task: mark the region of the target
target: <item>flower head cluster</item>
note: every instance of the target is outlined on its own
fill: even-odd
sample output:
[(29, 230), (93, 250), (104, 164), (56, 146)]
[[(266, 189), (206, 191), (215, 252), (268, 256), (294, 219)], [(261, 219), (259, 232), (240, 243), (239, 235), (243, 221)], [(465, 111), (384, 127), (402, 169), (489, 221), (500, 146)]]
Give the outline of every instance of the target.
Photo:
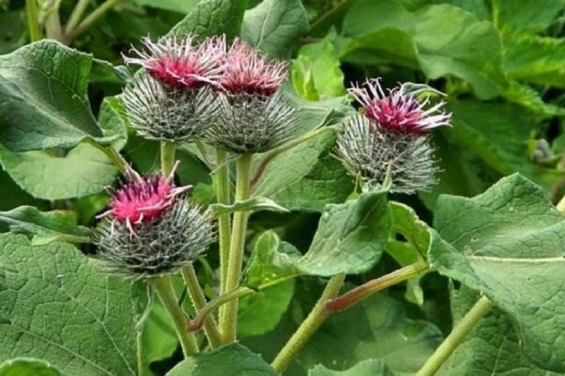
[(108, 271), (122, 275), (137, 278), (148, 278), (164, 274), (172, 273), (200, 257), (215, 239), (215, 229), (210, 214), (202, 211), (200, 207), (189, 203), (183, 198), (189, 187), (175, 187), (171, 176), (165, 177), (159, 174), (143, 178), (131, 169), (127, 170), (125, 180), (120, 188), (112, 191), (112, 198), (109, 210), (99, 216), (103, 218), (96, 229), (94, 239), (98, 249), (98, 257), (104, 261)]
[(249, 153), (266, 151), (279, 145), (291, 137), (296, 127), (294, 110), (280, 92), (280, 87), (287, 76), (286, 71), (287, 66), (284, 62), (270, 61), (251, 46), (238, 39), (228, 46), (224, 37), (207, 38), (198, 44), (192, 34), (184, 37), (165, 37), (154, 43), (146, 37), (143, 41), (145, 50), (133, 50), (135, 57), (124, 57), (127, 64), (136, 64), (145, 68), (147, 74), (138, 74), (124, 91), (123, 98), (132, 127), (142, 136), (150, 139), (172, 141), (189, 141), (198, 137), (205, 137), (212, 144), (237, 153)]
[(428, 96), (422, 100), (418, 98), (423, 92), (435, 91), (427, 86), (406, 83), (390, 90), (386, 96), (378, 79), (367, 81), (363, 87), (355, 86), (349, 89), (349, 93), (353, 95), (362, 106), (362, 114), (354, 117), (346, 124), (338, 136), (337, 147), (337, 155), (351, 174), (360, 177), (370, 188), (381, 188), (388, 175), (392, 183), (390, 192), (412, 193), (427, 189), (436, 182), (435, 175), (438, 169), (433, 158), (433, 149), (430, 144), (427, 134), (431, 129), (450, 124), (451, 114), (442, 113), (443, 101), (431, 106)]

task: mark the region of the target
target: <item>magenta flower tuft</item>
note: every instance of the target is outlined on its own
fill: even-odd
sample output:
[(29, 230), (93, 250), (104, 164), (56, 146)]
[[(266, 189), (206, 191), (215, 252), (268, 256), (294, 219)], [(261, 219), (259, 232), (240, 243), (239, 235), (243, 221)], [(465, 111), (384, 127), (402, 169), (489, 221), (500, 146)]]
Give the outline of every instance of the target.
[(113, 196), (110, 205), (110, 209), (98, 217), (110, 216), (115, 221), (124, 223), (134, 233), (134, 226), (160, 218), (175, 202), (178, 196), (188, 190), (191, 186), (175, 187), (172, 181), (174, 174), (174, 169), (169, 177), (163, 177), (160, 173), (146, 178), (141, 178), (135, 171), (128, 167), (125, 175), (126, 181), (122, 187), (112, 192)]
[(93, 233), (93, 241), (97, 248), (97, 257), (102, 261), (106, 271), (129, 278), (149, 278), (174, 273), (193, 262), (204, 254), (209, 246), (216, 238), (216, 231), (211, 212), (204, 210), (198, 205), (185, 199), (184, 194), (190, 187), (175, 187), (172, 179), (173, 173), (166, 178), (158, 174), (144, 179), (130, 168), (126, 172), (126, 181), (121, 188), (113, 192), (113, 197), (108, 211), (98, 217), (103, 217)]
[(220, 80), (221, 87), (228, 93), (235, 94), (243, 93), (253, 95), (272, 96), (278, 89), (287, 76), (286, 70), (287, 66), (286, 62), (277, 61), (269, 62), (266, 57), (261, 55), (257, 50), (241, 40), (236, 39), (230, 47), (226, 55), (225, 68)]
[(226, 45), (225, 36), (208, 38), (200, 44), (195, 43), (195, 35), (188, 35), (184, 37), (172, 36), (164, 37), (153, 43), (148, 37), (141, 39), (147, 51), (132, 50), (138, 57), (124, 57), (125, 64), (137, 64), (146, 69), (153, 78), (172, 87), (181, 88), (198, 88), (209, 85), (217, 86), (224, 67)]
[(445, 102), (440, 102), (428, 108), (429, 98), (421, 100), (416, 97), (424, 91), (433, 91), (442, 94), (426, 85), (418, 85), (411, 83), (406, 83), (389, 90), (388, 97), (381, 87), (379, 78), (365, 81), (364, 87), (355, 86), (347, 90), (364, 107), (363, 114), (368, 118), (376, 122), (377, 126), (396, 133), (420, 135), (426, 134), (430, 130), (439, 126), (450, 125), (451, 115), (442, 111)]

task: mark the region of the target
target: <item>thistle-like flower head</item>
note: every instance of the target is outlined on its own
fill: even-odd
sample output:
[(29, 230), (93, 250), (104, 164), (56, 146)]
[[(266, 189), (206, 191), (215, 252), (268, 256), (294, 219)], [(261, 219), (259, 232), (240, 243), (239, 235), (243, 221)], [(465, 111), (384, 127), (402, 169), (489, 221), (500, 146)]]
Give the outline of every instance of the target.
[(143, 178), (129, 168), (126, 174), (125, 181), (121, 188), (113, 192), (113, 197), (108, 211), (98, 217), (103, 217), (94, 232), (93, 240), (97, 247), (97, 255), (108, 272), (135, 279), (148, 278), (173, 273), (190, 264), (205, 253), (208, 247), (216, 238), (216, 231), (210, 211), (203, 211), (200, 206), (185, 200), (184, 195), (188, 187), (175, 187), (171, 175), (167, 178), (160, 175)]
[(336, 154), (350, 174), (364, 182), (368, 189), (381, 189), (386, 181), (388, 173), (392, 184), (390, 188), (390, 192), (412, 194), (419, 191), (426, 191), (437, 182), (435, 175), (438, 169), (433, 158), (433, 149), (429, 142), (429, 138), (425, 135), (405, 134), (397, 132), (392, 132), (380, 127), (375, 127), (374, 122), (366, 116), (356, 115), (347, 122), (339, 133), (337, 139)]
[(220, 80), (221, 87), (228, 93), (235, 94), (245, 93), (252, 95), (272, 96), (278, 89), (287, 76), (286, 70), (287, 66), (286, 62), (276, 61), (269, 62), (266, 57), (260, 54), (257, 50), (241, 40), (236, 39), (229, 48), (225, 60), (225, 68)]
[(167, 178), (158, 173), (149, 177), (143, 178), (128, 166), (125, 176), (124, 184), (116, 190), (111, 191), (113, 196), (111, 201), (109, 210), (98, 217), (103, 217), (107, 216), (111, 217), (113, 221), (125, 223), (128, 228), (135, 233), (135, 226), (144, 223), (152, 221), (161, 217), (165, 211), (169, 209), (175, 202), (178, 196), (190, 189), (190, 186), (179, 187), (175, 187), (172, 179), (174, 171)]
[(172, 87), (183, 88), (197, 88), (209, 85), (217, 86), (224, 67), (226, 45), (225, 36), (208, 38), (198, 45), (195, 41), (195, 36), (190, 34), (184, 37), (174, 36), (164, 37), (155, 42), (146, 37), (142, 39), (146, 50), (131, 49), (136, 57), (124, 57), (125, 64), (137, 64), (143, 67), (153, 78)]
[(418, 98), (421, 93), (431, 91), (442, 94), (426, 85), (421, 85), (410, 83), (406, 83), (389, 90), (387, 96), (381, 86), (379, 79), (370, 79), (362, 86), (355, 86), (347, 90), (363, 107), (363, 114), (368, 118), (374, 121), (377, 126), (395, 133), (422, 135), (439, 126), (450, 125), (451, 115), (442, 111), (445, 102), (441, 102), (430, 106), (430, 101), (428, 97), (422, 100)]

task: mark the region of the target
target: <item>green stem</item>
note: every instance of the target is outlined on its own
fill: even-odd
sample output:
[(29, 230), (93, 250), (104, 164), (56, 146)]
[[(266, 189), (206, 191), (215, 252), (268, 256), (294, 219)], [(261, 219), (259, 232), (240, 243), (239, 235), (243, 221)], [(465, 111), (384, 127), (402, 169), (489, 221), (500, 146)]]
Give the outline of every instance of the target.
[(200, 310), (195, 318), (189, 322), (188, 327), (188, 331), (197, 331), (201, 329), (206, 318), (209, 315), (217, 309), (224, 306), (226, 303), (250, 294), (254, 292), (254, 290), (250, 288), (246, 287), (240, 287), (230, 292), (228, 292), (215, 298), (210, 301)]
[[(223, 294), (227, 292), (226, 286), (227, 280), (228, 263), (229, 257), (231, 222), (229, 214), (223, 214), (218, 216), (219, 247), (220, 257), (220, 294)], [(214, 186), (216, 191), (217, 203), (221, 204), (230, 205), (229, 167), (224, 162), (227, 157), (227, 152), (219, 148), (216, 148), (216, 165), (218, 166), (214, 176)]]
[(65, 28), (65, 35), (69, 35), (72, 30), (76, 28), (80, 21), (90, 1), (91, 0), (79, 0), (72, 11)]
[(30, 37), (30, 41), (33, 42), (41, 40), (43, 38), (39, 24), (37, 0), (26, 0), (26, 14), (28, 29)]
[(153, 287), (160, 299), (172, 318), (185, 358), (190, 356), (198, 352), (198, 346), (195, 338), (193, 334), (187, 331), (187, 316), (182, 311), (178, 304), (178, 300), (175, 293), (169, 276), (163, 276), (153, 279)]
[(329, 315), (325, 308), (327, 301), (337, 296), (345, 278), (345, 274), (339, 274), (332, 277), (328, 283), (320, 298), (308, 316), (278, 354), (271, 365), (277, 371), (281, 373), (287, 368), (298, 353)]
[(143, 351), (143, 327), (141, 326), (137, 328), (136, 340), (137, 356), (137, 363), (138, 375), (142, 375), (143, 373), (144, 364)]
[(455, 327), (449, 335), (436, 350), (419, 371), (416, 376), (429, 376), (434, 375), (463, 340), (464, 338), (485, 315), (489, 312), (493, 305), (493, 302), (485, 296), (482, 296), (471, 309)]
[(161, 144), (160, 154), (161, 160), (161, 170), (164, 177), (168, 177), (173, 170), (175, 163), (175, 153), (176, 147), (174, 143), (165, 141), (162, 141)]
[(66, 39), (63, 33), (60, 20), (59, 11), (59, 4), (57, 3), (50, 6), (46, 12), (45, 25), (45, 32), (47, 38), (56, 40), (66, 45), (68, 45), (70, 41)]
[[(227, 275), (225, 288), (228, 292), (235, 289), (239, 286), (242, 269), (245, 244), (245, 238), (249, 213), (244, 211), (239, 211), (234, 213), (229, 255)], [(236, 186), (235, 201), (244, 201), (249, 197), (250, 189), (250, 178), (252, 154), (243, 154), (236, 160)], [(238, 300), (233, 300), (226, 304), (225, 309), (225, 315), (220, 315), (220, 324), (224, 337), (225, 343), (235, 341), (237, 329)]]
[(73, 40), (89, 28), (96, 22), (107, 12), (111, 9), (122, 0), (106, 0), (103, 4), (86, 17), (82, 22), (67, 34), (67, 38), (70, 40)]
[[(197, 315), (206, 305), (206, 298), (201, 288), (195, 271), (193, 265), (190, 265), (182, 269), (182, 275), (186, 284), (186, 285)], [(222, 337), (216, 322), (212, 316), (208, 316), (204, 322), (204, 329), (210, 345), (212, 348), (216, 348), (222, 344)]]
[(347, 309), (373, 294), (398, 283), (422, 274), (430, 270), (429, 263), (422, 261), (407, 266), (388, 274), (368, 282), (355, 288), (340, 296), (327, 302), (325, 308), (327, 313), (332, 314)]

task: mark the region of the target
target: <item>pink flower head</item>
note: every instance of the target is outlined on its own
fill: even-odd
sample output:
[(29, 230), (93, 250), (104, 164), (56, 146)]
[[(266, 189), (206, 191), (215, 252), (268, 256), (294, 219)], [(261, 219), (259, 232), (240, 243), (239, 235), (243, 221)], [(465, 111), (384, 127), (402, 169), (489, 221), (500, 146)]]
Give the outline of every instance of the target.
[(125, 182), (120, 188), (111, 192), (113, 196), (110, 205), (110, 209), (97, 217), (111, 216), (112, 219), (119, 222), (125, 222), (128, 228), (133, 232), (133, 225), (144, 223), (160, 218), (176, 201), (178, 196), (188, 190), (191, 186), (175, 187), (173, 182), (174, 170), (168, 177), (164, 177), (159, 173), (143, 179), (139, 174), (128, 166), (125, 176)]
[(275, 93), (286, 78), (286, 71), (287, 63), (278, 61), (269, 62), (266, 57), (260, 54), (257, 50), (241, 40), (236, 39), (232, 44), (227, 53), (226, 60), (226, 66), (220, 81), (221, 86), (226, 92), (235, 94), (242, 93), (253, 95), (258, 95), (271, 96)]
[(223, 64), (226, 46), (225, 36), (208, 38), (202, 43), (198, 45), (194, 42), (195, 35), (188, 35), (182, 38), (175, 36), (165, 37), (154, 43), (148, 37), (141, 39), (147, 51), (132, 50), (138, 57), (124, 57), (125, 64), (137, 64), (145, 68), (153, 78), (172, 87), (183, 88), (197, 88), (207, 85), (217, 86), (223, 69)]
[(365, 81), (364, 87), (354, 86), (347, 91), (364, 107), (363, 112), (366, 117), (376, 122), (378, 126), (397, 133), (422, 135), (434, 128), (445, 125), (450, 125), (451, 114), (441, 111), (446, 102), (442, 101), (426, 109), (430, 102), (428, 97), (423, 100), (417, 98), (418, 94), (427, 91), (433, 91), (439, 94), (443, 94), (425, 85), (418, 85), (411, 83), (405, 83), (392, 89), (388, 90), (388, 96), (384, 93), (378, 78)]

